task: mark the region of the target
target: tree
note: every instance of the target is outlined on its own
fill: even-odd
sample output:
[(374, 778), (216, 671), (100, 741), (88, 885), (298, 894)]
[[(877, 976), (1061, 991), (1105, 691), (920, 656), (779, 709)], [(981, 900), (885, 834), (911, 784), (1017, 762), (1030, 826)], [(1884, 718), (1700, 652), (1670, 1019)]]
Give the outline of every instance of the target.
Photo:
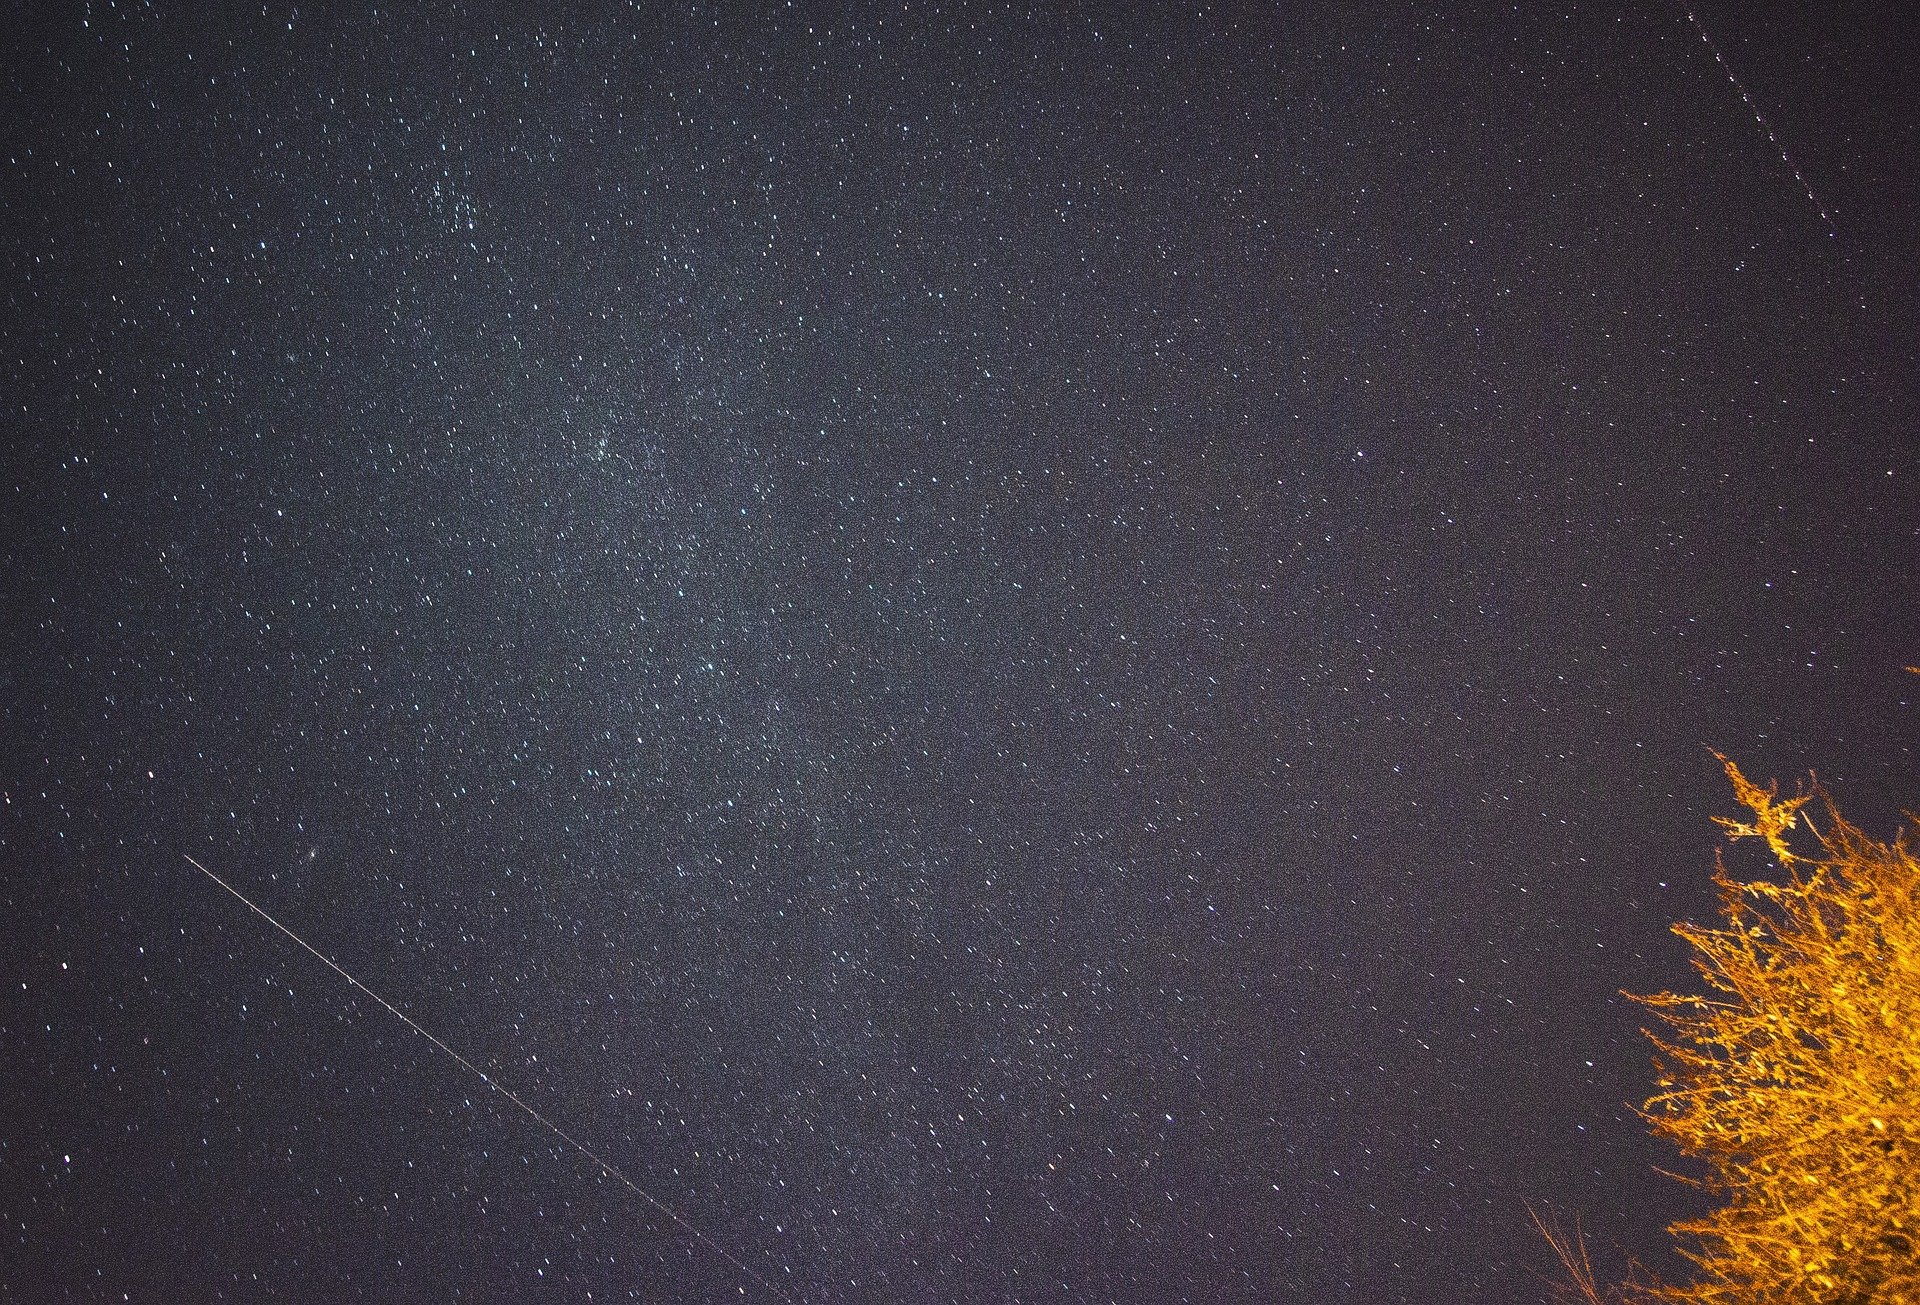
[[(1749, 820), (1719, 819), (1731, 838), (1761, 840), (1778, 868), (1773, 878), (1743, 882), (1715, 857), (1724, 922), (1716, 927), (1678, 924), (1708, 992), (1637, 997), (1665, 1026), (1652, 1033), (1659, 1088), (1640, 1111), (1656, 1134), (1672, 1141), (1705, 1170), (1698, 1183), (1722, 1202), (1711, 1213), (1670, 1227), (1696, 1271), (1687, 1285), (1637, 1284), (1612, 1293), (1618, 1300), (1693, 1305), (1856, 1305), (1920, 1301), (1920, 868), (1902, 830), (1892, 843), (1877, 842), (1846, 821), (1817, 783), (1783, 800), (1776, 784), (1762, 789), (1720, 757)], [(1567, 1242), (1551, 1238), (1583, 1299), (1601, 1299)], [(1818, 828), (1803, 809), (1817, 797), (1825, 812)], [(1804, 826), (1803, 853), (1787, 837)]]

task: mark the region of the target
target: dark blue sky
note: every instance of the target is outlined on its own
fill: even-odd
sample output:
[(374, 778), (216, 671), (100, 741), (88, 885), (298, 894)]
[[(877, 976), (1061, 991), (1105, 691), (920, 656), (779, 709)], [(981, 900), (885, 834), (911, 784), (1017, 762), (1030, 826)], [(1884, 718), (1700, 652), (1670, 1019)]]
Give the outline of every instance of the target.
[(701, 1300), (757, 1288), (191, 870), (201, 860), (798, 1300), (1535, 1302), (1546, 1265), (1525, 1202), (1582, 1219), (1604, 1264), (1664, 1259), (1662, 1224), (1692, 1208), (1629, 1107), (1651, 1087), (1640, 1015), (1616, 994), (1688, 982), (1672, 919), (1711, 911), (1712, 814), (1732, 807), (1706, 744), (1760, 775), (1817, 768), (1852, 816), (1881, 833), (1913, 796), (1916, 535), (1919, 119), (1898, 54), (1920, 41), (1891, 5), (1789, 17), (1726, 6), (1696, 12), (1834, 221), (1831, 232), (1681, 9), (1166, 8), (1157, 18), (1010, 6), (594, 6), (563, 20), (477, 7), (207, 7), (48, 5), (5, 37), (0, 503), (0, 1300)]

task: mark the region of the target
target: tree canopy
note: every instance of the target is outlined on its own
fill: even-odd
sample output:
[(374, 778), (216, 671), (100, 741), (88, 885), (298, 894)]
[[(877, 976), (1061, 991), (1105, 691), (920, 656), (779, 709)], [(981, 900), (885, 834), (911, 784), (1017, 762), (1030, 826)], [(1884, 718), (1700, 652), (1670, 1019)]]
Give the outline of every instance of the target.
[[(1695, 1270), (1685, 1284), (1645, 1283), (1620, 1290), (1622, 1300), (1698, 1305), (1863, 1305), (1867, 1302), (1920, 1302), (1920, 868), (1902, 830), (1891, 843), (1873, 840), (1847, 821), (1817, 783), (1783, 799), (1776, 783), (1761, 788), (1720, 757), (1748, 819), (1719, 819), (1731, 838), (1763, 842), (1774, 868), (1770, 878), (1741, 880), (1715, 857), (1723, 918), (1717, 925), (1677, 924), (1707, 991), (1635, 997), (1662, 1022), (1655, 1033), (1657, 1089), (1640, 1112), (1653, 1129), (1700, 1165), (1699, 1183), (1720, 1202), (1711, 1213), (1670, 1227)], [(1824, 816), (1815, 820), (1806, 808), (1817, 800)]]

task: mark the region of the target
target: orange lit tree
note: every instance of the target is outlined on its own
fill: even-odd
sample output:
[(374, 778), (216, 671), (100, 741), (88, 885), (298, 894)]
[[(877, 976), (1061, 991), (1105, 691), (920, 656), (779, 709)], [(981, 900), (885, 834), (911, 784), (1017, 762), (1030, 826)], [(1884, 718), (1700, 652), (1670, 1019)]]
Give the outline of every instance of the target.
[[(1716, 859), (1724, 922), (1718, 926), (1676, 925), (1709, 992), (1638, 997), (1666, 1026), (1655, 1035), (1658, 1089), (1641, 1112), (1653, 1129), (1701, 1164), (1703, 1187), (1721, 1202), (1711, 1214), (1671, 1226), (1694, 1270), (1687, 1285), (1635, 1285), (1614, 1293), (1619, 1300), (1707, 1305), (1920, 1305), (1920, 867), (1903, 833), (1890, 844), (1873, 840), (1845, 820), (1818, 786), (1783, 800), (1776, 785), (1761, 789), (1721, 756), (1748, 820), (1721, 819), (1731, 838), (1763, 841), (1779, 871), (1766, 880), (1738, 880)], [(1601, 1300), (1583, 1260), (1551, 1237), (1584, 1300)], [(1816, 824), (1803, 809), (1817, 796), (1825, 814)]]

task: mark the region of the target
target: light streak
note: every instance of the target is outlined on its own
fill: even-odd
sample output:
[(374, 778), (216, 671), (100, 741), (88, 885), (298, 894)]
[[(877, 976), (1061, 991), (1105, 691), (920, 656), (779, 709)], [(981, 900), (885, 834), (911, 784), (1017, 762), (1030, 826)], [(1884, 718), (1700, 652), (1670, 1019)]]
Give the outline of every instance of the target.
[(385, 998), (378, 994), (191, 855), (185, 856), (190, 864), (360, 991), (380, 1005), (403, 1023), (596, 1166), (603, 1174), (621, 1183), (634, 1195), (765, 1290), (782, 1300), (791, 1302), (793, 1298), (674, 1209), (627, 1177), (621, 1170), (567, 1133), (526, 1101), (478, 1067)]
[(1763, 133), (1776, 150), (1783, 164), (1799, 185), (1833, 237), (1837, 237), (1837, 229), (1833, 216), (1816, 195), (1811, 185), (1793, 160), (1742, 81), (1737, 76), (1695, 11), (1690, 7), (1685, 9), (1686, 17), (1731, 83)]

